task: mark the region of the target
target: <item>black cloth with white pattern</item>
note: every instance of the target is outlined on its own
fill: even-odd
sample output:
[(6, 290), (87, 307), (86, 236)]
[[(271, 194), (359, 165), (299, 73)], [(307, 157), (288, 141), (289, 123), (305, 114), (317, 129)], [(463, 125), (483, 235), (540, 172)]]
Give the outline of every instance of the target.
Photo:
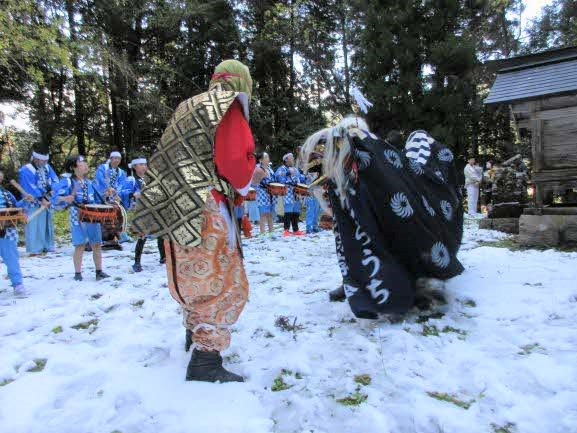
[(459, 275), (464, 269), (456, 256), (460, 246), (463, 232), (463, 208), (452, 155), (449, 149), (434, 140), (430, 140), (430, 155), (423, 164), (401, 152), (384, 140), (358, 130), (351, 130), (349, 138), (352, 148), (353, 161), (348, 170), (350, 182), (343, 207), (333, 184), (329, 188), (329, 195), (334, 215), (337, 252), (348, 300), (354, 314), (362, 318), (376, 318), (379, 313), (404, 313), (414, 305), (416, 279), (422, 277), (445, 279)]

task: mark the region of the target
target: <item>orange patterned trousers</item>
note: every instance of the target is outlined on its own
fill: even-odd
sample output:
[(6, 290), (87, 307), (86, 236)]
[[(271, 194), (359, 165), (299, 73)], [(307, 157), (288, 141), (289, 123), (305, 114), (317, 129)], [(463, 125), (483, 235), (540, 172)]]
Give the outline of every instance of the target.
[(180, 303), (184, 310), (184, 326), (192, 332), (193, 340), (197, 349), (207, 351), (222, 351), (230, 346), (230, 335), (229, 326), (236, 322), (248, 299), (249, 288), (241, 257), (237, 248), (230, 250), (227, 223), (213, 197), (210, 193), (203, 210), (202, 243), (199, 247), (188, 247), (180, 245), (173, 241), (165, 240), (166, 261), (169, 289), (173, 298)]

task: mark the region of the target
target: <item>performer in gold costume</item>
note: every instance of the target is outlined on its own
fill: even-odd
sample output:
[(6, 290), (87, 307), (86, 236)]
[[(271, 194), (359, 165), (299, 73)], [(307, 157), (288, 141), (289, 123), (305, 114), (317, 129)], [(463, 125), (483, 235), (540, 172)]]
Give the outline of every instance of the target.
[(150, 160), (145, 180), (146, 185), (136, 206), (133, 222), (137, 230), (165, 240), (168, 280), (170, 293), (184, 309), (184, 323), (194, 348), (185, 379), (215, 382), (245, 381), (243, 378), (224, 369), (220, 352), (230, 345), (229, 326), (235, 323), (243, 309), (248, 297), (249, 288), (243, 265), (239, 233), (233, 215), (235, 190), (243, 196), (248, 192), (255, 165), (253, 137), (248, 122), (249, 105), (252, 89), (252, 80), (247, 67), (236, 60), (226, 60), (217, 66), (207, 91), (181, 103), (168, 124), (156, 152)]

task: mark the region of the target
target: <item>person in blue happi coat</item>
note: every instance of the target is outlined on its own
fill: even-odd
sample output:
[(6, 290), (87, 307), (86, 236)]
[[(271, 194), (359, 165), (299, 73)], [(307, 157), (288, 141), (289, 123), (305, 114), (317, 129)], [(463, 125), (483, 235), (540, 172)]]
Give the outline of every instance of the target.
[(283, 164), (275, 171), (275, 180), (280, 183), (287, 185), (287, 194), (283, 197), (284, 203), (284, 231), (283, 236), (287, 237), (291, 234), (289, 230), (292, 224), (292, 235), (300, 236), (305, 233), (300, 231), (298, 225), (301, 207), (300, 200), (295, 197), (293, 187), (299, 183), (303, 183), (305, 180), (304, 176), (295, 165), (294, 154), (288, 153), (283, 156)]
[(49, 158), (48, 149), (39, 146), (33, 153), (31, 161), (20, 168), (19, 173), (19, 183), (26, 193), (32, 196), (35, 200), (26, 202), (25, 209), (27, 215), (31, 215), (41, 208), (45, 209), (41, 213), (28, 223), (25, 228), (25, 236), (26, 252), (32, 255), (36, 255), (55, 251), (54, 236), (53, 210), (50, 205), (50, 198), (53, 188), (59, 181), (58, 177), (48, 162)]
[[(119, 151), (111, 151), (109, 158), (106, 162), (99, 165), (96, 171), (95, 180), (94, 184), (101, 197), (103, 197), (107, 204), (118, 203), (121, 199), (120, 194), (127, 177), (126, 173), (120, 166), (123, 157)], [(122, 250), (120, 243), (129, 241), (129, 237), (125, 232), (117, 233), (113, 226), (103, 226), (103, 233), (104, 247)]]
[[(279, 222), (277, 219), (280, 219), (278, 214), (277, 213), (277, 206), (279, 203), (278, 196), (272, 196), (271, 207), (271, 211), (273, 224)], [(272, 182), (275, 182), (275, 178), (274, 174), (273, 163), (269, 161), (269, 167), (268, 165), (269, 170), (272, 174)]]
[[(247, 202), (247, 209), (248, 217), (250, 222), (255, 224), (260, 222), (260, 215), (258, 207), (258, 204), (256, 200), (252, 200)], [(251, 183), (251, 188), (255, 189), (256, 192), (256, 186), (258, 185)]]
[[(318, 233), (319, 231), (318, 220), (319, 222), (320, 205), (318, 201), (314, 195), (310, 194), (306, 199), (306, 234)], [(317, 175), (316, 173), (306, 175), (306, 182), (308, 186), (316, 179)]]
[(89, 223), (80, 221), (77, 205), (102, 203), (103, 199), (94, 186), (93, 182), (86, 178), (89, 170), (88, 165), (84, 157), (80, 155), (74, 155), (67, 158), (65, 165), (65, 173), (54, 189), (52, 197), (52, 204), (58, 209), (70, 208), (69, 219), (72, 242), (75, 248), (73, 259), (75, 271), (74, 280), (82, 281), (82, 261), (86, 242), (90, 244), (92, 248), (96, 281), (110, 277), (102, 269), (102, 255), (101, 251), (102, 239), (101, 225), (97, 223)]
[(253, 177), (256, 184), (255, 188), (257, 193), (256, 202), (257, 203), (260, 216), (260, 237), (265, 236), (266, 230), (268, 225), (268, 236), (273, 237), (273, 215), (274, 207), (276, 204), (276, 197), (269, 193), (267, 188), (270, 183), (274, 181), (274, 172), (270, 167), (270, 158), (268, 153), (264, 152), (257, 155), (257, 163)]
[[(140, 197), (143, 186), (145, 185), (144, 176), (148, 169), (146, 157), (142, 156), (138, 156), (132, 160), (128, 167), (133, 171), (133, 175), (127, 177), (120, 191), (120, 195), (124, 207), (128, 210), (132, 209), (137, 201)], [(136, 272), (142, 272), (141, 259), (143, 251), (147, 238), (146, 236), (139, 236), (136, 243), (134, 263), (132, 269)], [(163, 239), (158, 238), (157, 243), (160, 256), (160, 263), (163, 264), (166, 262)]]
[(120, 166), (122, 159), (121, 153), (117, 151), (113, 151), (106, 162), (99, 165), (96, 171), (95, 180), (94, 184), (100, 196), (105, 198), (108, 202), (113, 202), (115, 198), (119, 197), (122, 188), (127, 176), (125, 171)]
[[(26, 291), (23, 284), (23, 279), (20, 264), (18, 249), (17, 249), (19, 237), (17, 228), (14, 226), (5, 226), (0, 229), (0, 255), (7, 268), (7, 272), (13, 288), (15, 295), (20, 296), (26, 295)], [(12, 193), (2, 186), (4, 178), (4, 173), (0, 170), (0, 208), (19, 208), (23, 207), (25, 203), (24, 199), (17, 201)], [(28, 202), (35, 199), (31, 196), (26, 196)]]
[[(126, 180), (126, 172), (120, 166), (122, 159), (122, 155), (119, 151), (115, 150), (110, 153), (107, 161), (99, 165), (96, 171), (94, 186), (100, 195), (109, 204), (120, 203), (121, 199), (120, 194)], [(128, 234), (124, 232), (118, 233), (112, 224), (102, 226), (103, 247), (122, 250), (120, 243), (130, 241)]]

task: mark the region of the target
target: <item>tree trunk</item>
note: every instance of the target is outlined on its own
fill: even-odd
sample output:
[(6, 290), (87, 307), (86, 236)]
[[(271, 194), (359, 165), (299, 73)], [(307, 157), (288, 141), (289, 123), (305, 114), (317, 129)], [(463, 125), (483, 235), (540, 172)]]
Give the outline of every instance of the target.
[[(290, 3), (290, 20), (289, 53), (289, 66), (290, 70), (289, 90), (288, 95), (291, 100), (294, 98), (294, 89), (295, 85), (296, 77), (294, 66), (295, 38), (295, 18), (294, 3), (292, 0)], [(294, 106), (291, 102), (290, 107)]]
[(73, 0), (66, 0), (66, 8), (68, 16), (69, 29), (70, 33), (70, 40), (72, 44), (71, 55), (71, 61), (73, 68), (74, 94), (75, 108), (75, 122), (74, 126), (77, 143), (78, 153), (81, 155), (86, 155), (85, 136), (85, 128), (82, 86), (81, 79), (78, 68), (79, 68), (78, 48), (76, 45), (78, 41), (75, 21), (74, 17), (75, 9)]
[(36, 113), (41, 143), (47, 147), (50, 151), (52, 137), (50, 133), (50, 120), (48, 119), (48, 115), (46, 107), (45, 92), (45, 86), (39, 86), (36, 91), (35, 103), (37, 113)]
[(106, 106), (105, 110), (106, 114), (106, 128), (108, 136), (108, 144), (110, 148), (114, 147), (113, 119), (111, 110), (112, 108), (112, 102), (110, 90), (110, 60), (107, 56), (103, 56), (102, 68), (103, 72), (103, 86), (106, 97)]
[[(138, 125), (136, 109), (138, 94), (138, 84), (136, 78), (127, 76), (125, 80), (127, 83), (127, 102), (125, 117), (125, 136), (124, 149), (118, 150), (124, 150), (127, 155), (131, 155), (135, 151), (138, 141)], [(129, 29), (129, 35), (126, 47), (128, 64), (131, 69), (136, 73), (137, 64), (140, 54), (143, 15), (140, 13), (135, 18), (134, 29)]]
[(505, 7), (500, 11), (500, 18), (502, 35), (504, 43), (503, 46), (503, 53), (506, 59), (511, 56), (512, 52), (509, 29), (507, 23), (507, 16), (506, 18), (507, 11)]
[[(110, 100), (111, 112), (112, 134), (112, 148), (120, 148), (122, 141), (121, 100), (117, 84), (119, 74), (116, 71), (116, 67), (109, 60), (109, 84)], [(112, 50), (115, 48), (111, 47), (109, 48)], [(111, 53), (110, 55), (116, 55)]]
[(349, 56), (347, 27), (346, 5), (343, 5), (343, 9), (341, 15), (341, 25), (342, 41), (342, 45), (344, 64), (345, 88), (345, 99), (347, 110), (350, 106), (350, 76), (349, 61), (348, 56)]

